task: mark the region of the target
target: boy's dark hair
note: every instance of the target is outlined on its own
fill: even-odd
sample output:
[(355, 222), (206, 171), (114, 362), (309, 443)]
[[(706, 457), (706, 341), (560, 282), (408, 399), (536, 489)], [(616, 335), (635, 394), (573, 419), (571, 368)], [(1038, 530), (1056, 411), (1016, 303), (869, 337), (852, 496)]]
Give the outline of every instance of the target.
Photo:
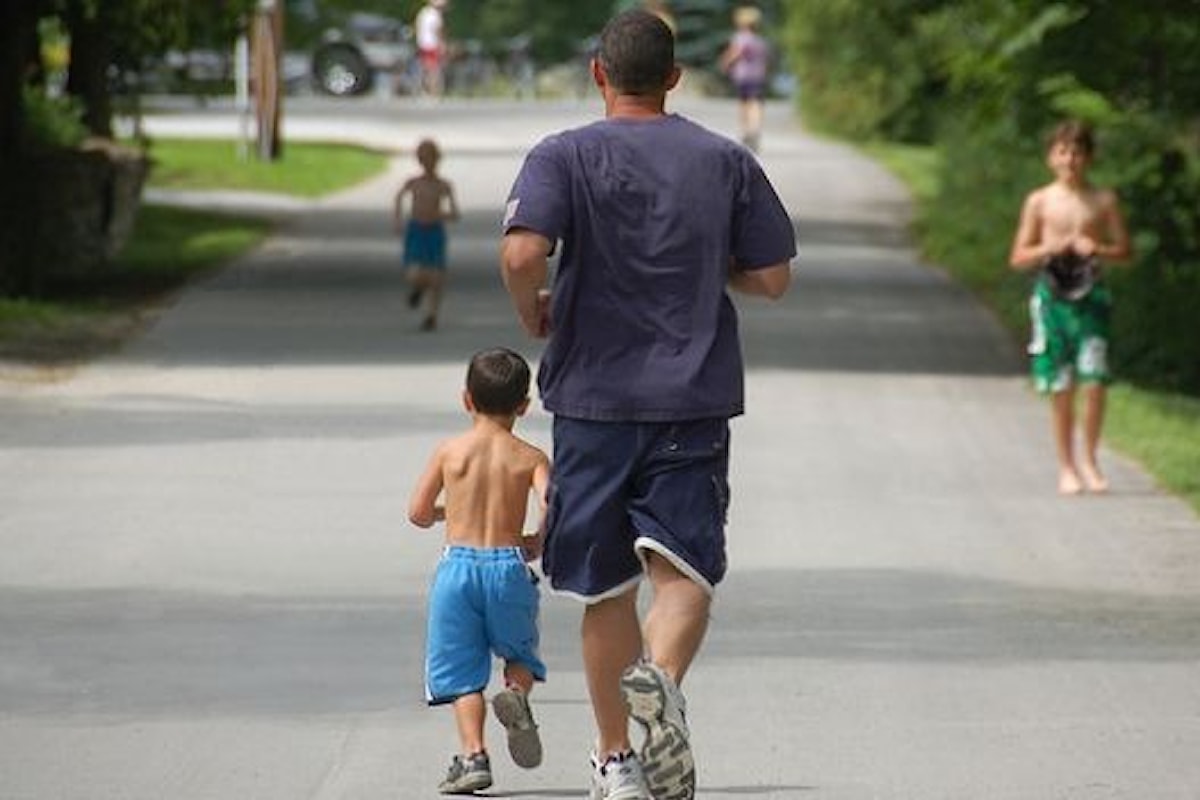
[(1089, 156), (1093, 156), (1095, 149), (1094, 133), (1092, 128), (1088, 123), (1078, 120), (1066, 120), (1058, 124), (1051, 132), (1047, 142), (1047, 149), (1061, 143), (1077, 147)]
[(478, 352), (471, 359), (467, 374), (466, 388), (477, 411), (489, 415), (515, 415), (528, 396), (531, 373), (529, 365), (522, 356), (506, 348), (493, 348)]
[(657, 15), (641, 9), (633, 9), (621, 13), (611, 19), (601, 32), (597, 57), (613, 87), (624, 93), (634, 95), (648, 95), (663, 91), (675, 65), (673, 33), (667, 24)]
[(420, 141), (416, 147), (415, 154), (418, 161), (422, 166), (436, 166), (441, 156), (440, 148), (434, 140), (427, 138)]

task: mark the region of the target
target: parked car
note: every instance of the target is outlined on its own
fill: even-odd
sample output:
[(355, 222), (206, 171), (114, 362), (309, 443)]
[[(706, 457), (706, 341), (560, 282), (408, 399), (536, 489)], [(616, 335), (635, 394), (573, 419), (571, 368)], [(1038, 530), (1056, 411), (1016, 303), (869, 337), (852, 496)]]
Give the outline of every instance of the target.
[(398, 19), (380, 15), (359, 12), (349, 15), (343, 25), (325, 31), (319, 44), (312, 53), (312, 73), (315, 85), (321, 91), (331, 95), (342, 96), (358, 95), (367, 91), (380, 79), (390, 80), (398, 89), (412, 72), (416, 50), (411, 28)]

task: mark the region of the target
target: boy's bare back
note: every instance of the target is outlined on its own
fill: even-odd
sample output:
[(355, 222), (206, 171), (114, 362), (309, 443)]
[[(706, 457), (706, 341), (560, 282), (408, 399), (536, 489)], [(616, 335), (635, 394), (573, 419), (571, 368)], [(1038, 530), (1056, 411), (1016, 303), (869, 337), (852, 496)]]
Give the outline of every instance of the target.
[[(528, 545), (523, 533), (530, 491), (534, 493), (542, 510), (549, 479), (549, 459), (542, 451), (519, 438), (497, 421), (479, 415), (470, 430), (442, 443), (434, 453), (414, 492), (409, 512), (410, 520), (426, 528), (439, 518), (445, 518), (447, 544), (490, 548)], [(444, 492), (444, 507), (437, 504), (437, 497)]]

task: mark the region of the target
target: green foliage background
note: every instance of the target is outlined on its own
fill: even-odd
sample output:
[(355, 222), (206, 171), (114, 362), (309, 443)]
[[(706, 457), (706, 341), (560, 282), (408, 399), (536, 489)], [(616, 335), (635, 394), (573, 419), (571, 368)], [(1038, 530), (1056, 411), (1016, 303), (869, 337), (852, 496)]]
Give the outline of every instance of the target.
[(930, 145), (937, 150), (940, 172), (920, 226), (928, 257), (947, 266), (986, 297), (1014, 331), (1023, 331), (1027, 280), (1006, 270), (1007, 253), (1023, 196), (1051, 178), (1044, 164), (1044, 133), (1062, 117), (1081, 117), (1097, 126), (1099, 146), (1093, 181), (1117, 189), (1133, 235), (1137, 259), (1132, 269), (1115, 271), (1114, 363), (1120, 375), (1143, 385), (1200, 395), (1200, 23), (1200, 0), (1137, 3), (1108, 0), (784, 0), (786, 48), (799, 76), (801, 110), (810, 128), (866, 142), (874, 140)]

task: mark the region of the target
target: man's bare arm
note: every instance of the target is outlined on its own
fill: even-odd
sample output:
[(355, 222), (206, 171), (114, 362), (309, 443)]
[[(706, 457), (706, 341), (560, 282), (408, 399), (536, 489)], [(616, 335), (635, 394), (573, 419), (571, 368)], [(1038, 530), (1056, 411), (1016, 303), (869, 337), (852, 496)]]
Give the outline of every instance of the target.
[(791, 271), (790, 262), (785, 261), (771, 266), (750, 270), (730, 270), (729, 287), (737, 291), (746, 294), (765, 297), (771, 299), (779, 299), (787, 292), (791, 281)]
[(515, 229), (504, 236), (501, 246), (501, 270), (504, 284), (511, 298), (520, 321), (525, 330), (534, 337), (543, 338), (549, 334), (548, 302), (544, 292), (549, 272), (548, 259), (552, 244), (544, 235), (525, 229)]

